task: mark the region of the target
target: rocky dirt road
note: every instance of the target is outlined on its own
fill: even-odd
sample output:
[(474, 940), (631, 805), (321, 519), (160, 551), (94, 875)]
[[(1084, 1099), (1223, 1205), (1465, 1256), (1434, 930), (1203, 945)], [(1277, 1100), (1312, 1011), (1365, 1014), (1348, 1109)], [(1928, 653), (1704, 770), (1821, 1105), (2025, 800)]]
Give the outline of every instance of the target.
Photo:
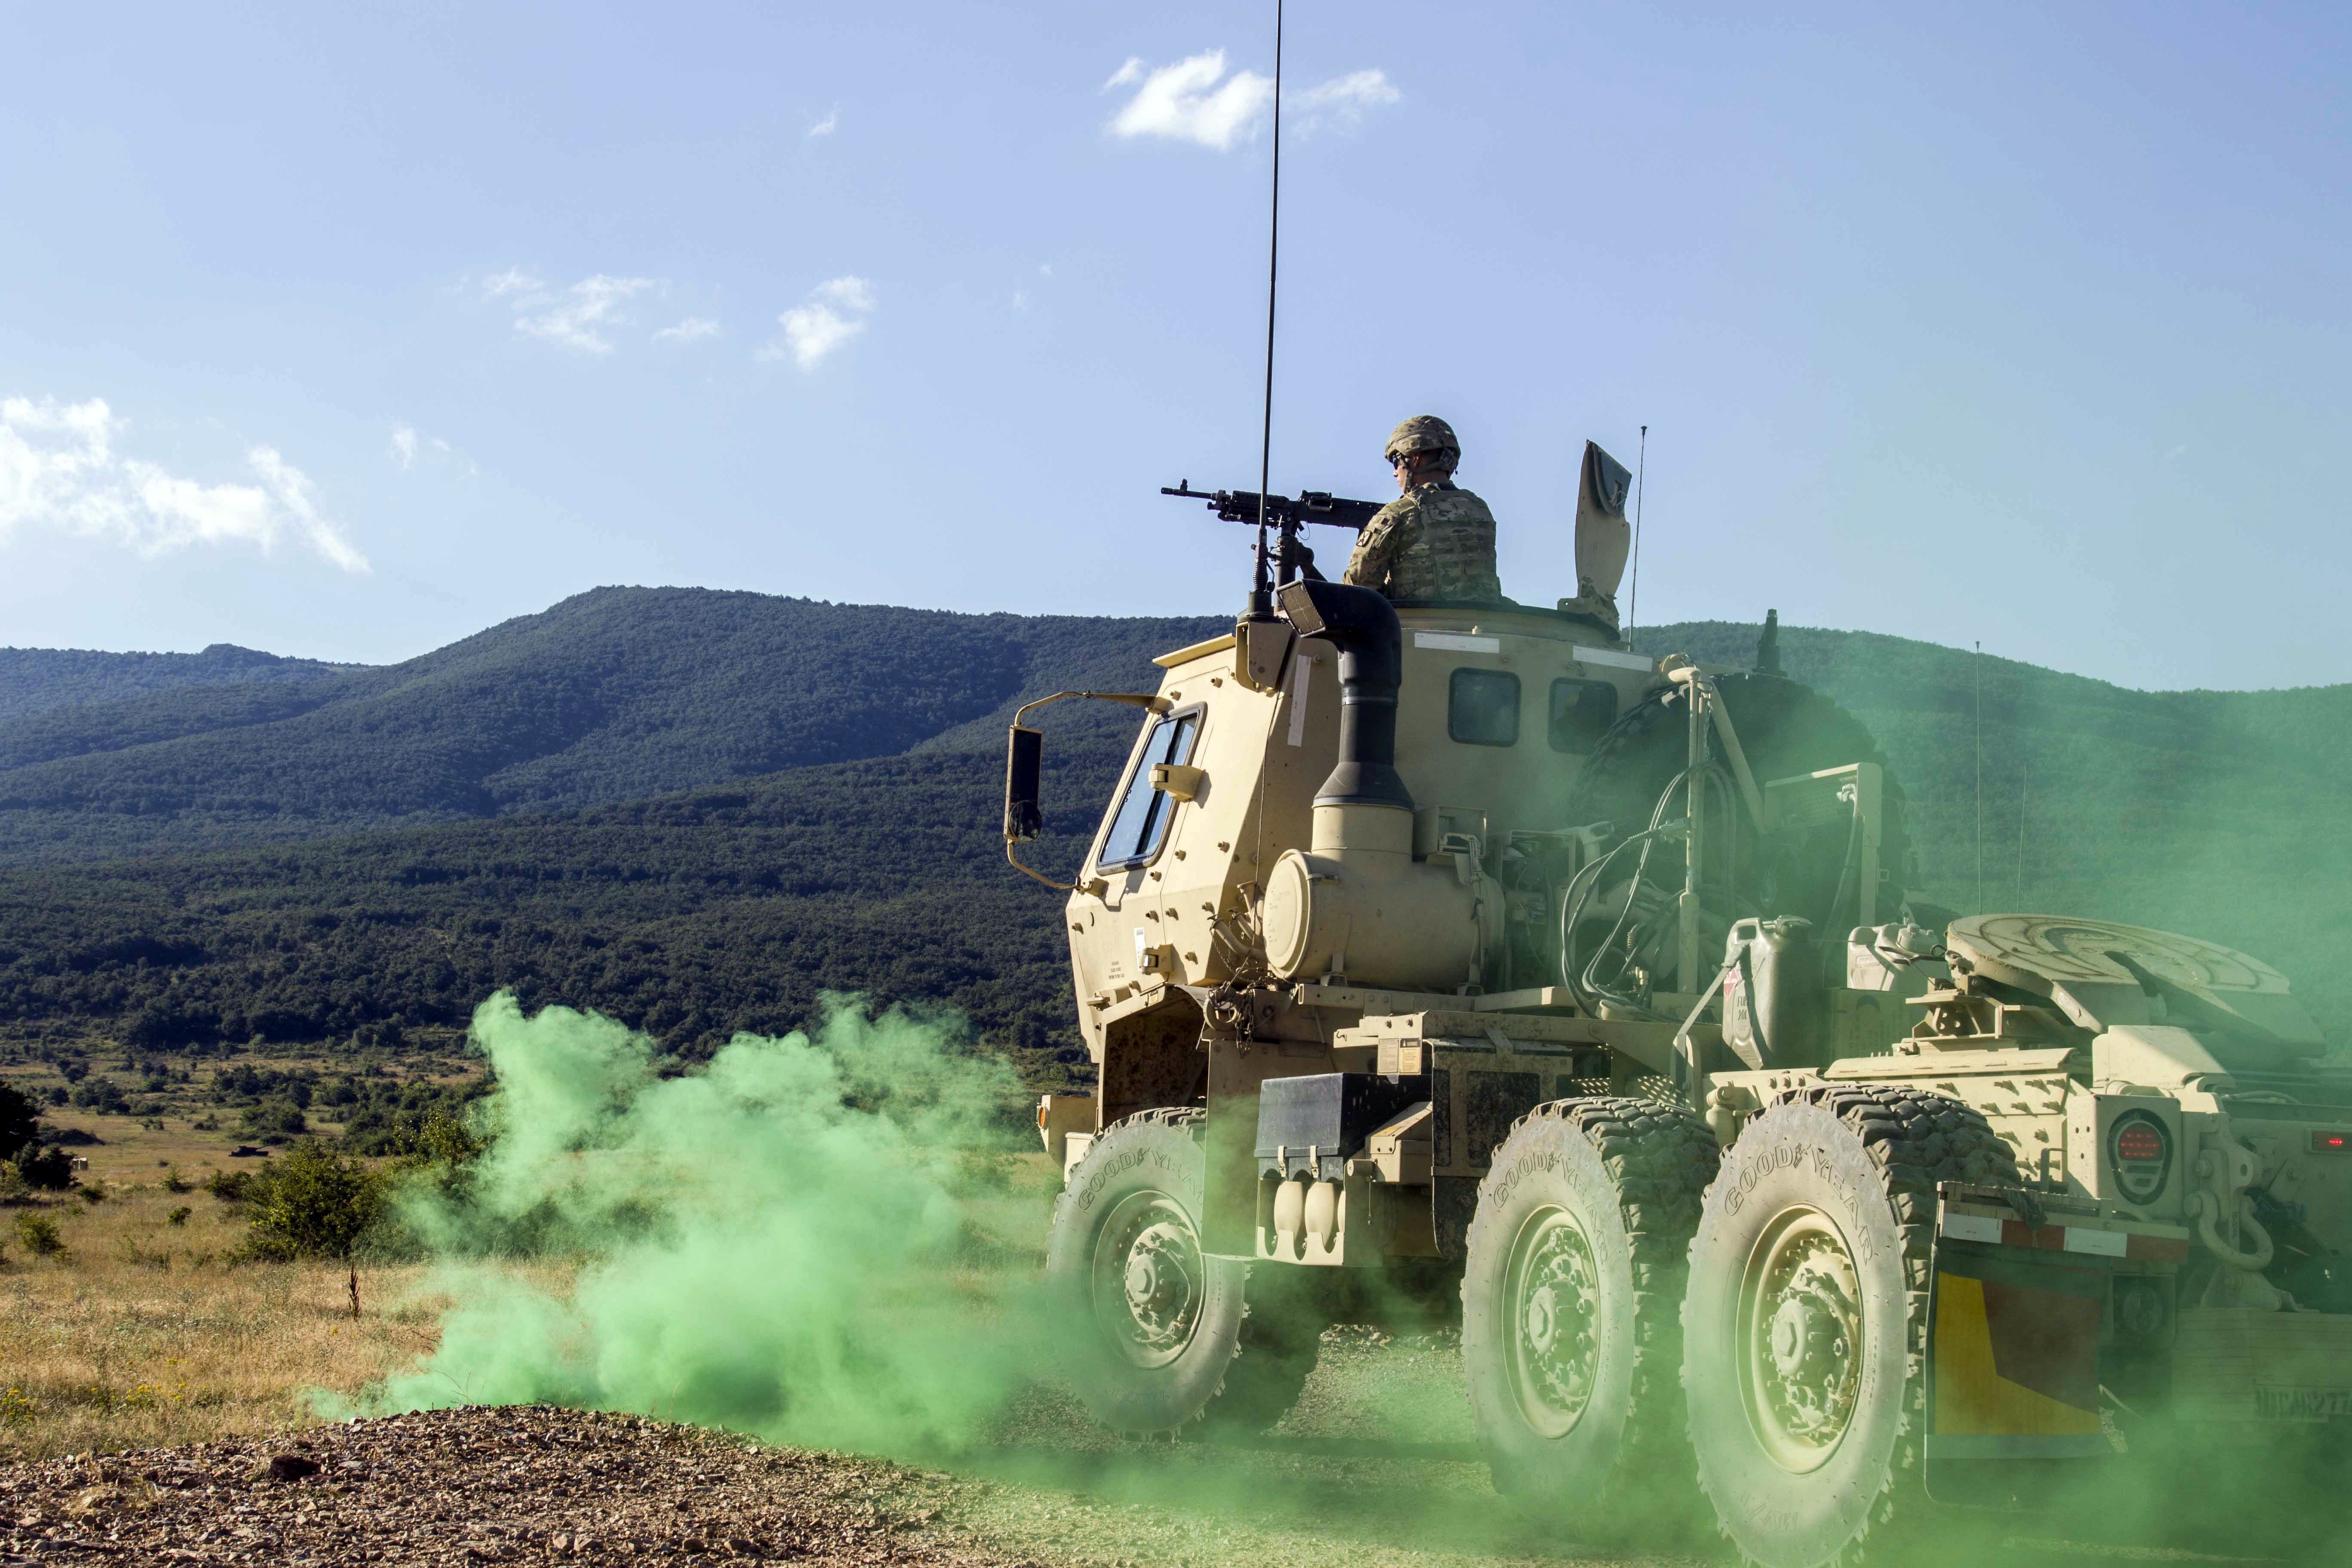
[[(932, 1468), (784, 1448), (646, 1419), (530, 1407), (443, 1411), (314, 1427), (259, 1439), (0, 1467), (0, 1568), (29, 1564), (356, 1564), (777, 1563), (958, 1568), (1454, 1568), (1505, 1563), (1540, 1568), (1709, 1568), (1732, 1562), (1711, 1526), (1665, 1505), (1675, 1489), (1663, 1489), (1654, 1516), (1608, 1526), (1572, 1509), (1543, 1508), (1495, 1494), (1471, 1438), (1452, 1342), (1380, 1344), (1334, 1334), (1299, 1405), (1274, 1432), (1245, 1445), (1127, 1440), (1094, 1430), (1067, 1395), (1039, 1388), (1011, 1409), (989, 1445)], [(1996, 1518), (1979, 1531), (1956, 1515), (1931, 1555), (1933, 1568), (2069, 1568), (2086, 1560), (2243, 1561), (2011, 1534)]]
[(531, 1406), (425, 1413), (314, 1428), (273, 1440), (56, 1460), (0, 1468), (0, 1563), (432, 1564), (508, 1562), (673, 1563), (763, 1561), (802, 1563), (993, 1568), (1023, 1560), (963, 1545), (940, 1520), (943, 1479), (881, 1462), (764, 1447), (716, 1434), (641, 1419)]

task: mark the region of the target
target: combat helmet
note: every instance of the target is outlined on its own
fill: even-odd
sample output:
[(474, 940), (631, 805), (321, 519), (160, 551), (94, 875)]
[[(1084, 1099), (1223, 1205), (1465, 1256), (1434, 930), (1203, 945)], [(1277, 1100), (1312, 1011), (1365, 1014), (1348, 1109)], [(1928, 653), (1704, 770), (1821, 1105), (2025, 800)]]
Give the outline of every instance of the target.
[(1439, 450), (1448, 455), (1453, 463), (1458, 463), (1460, 456), (1459, 443), (1451, 426), (1443, 418), (1426, 415), (1409, 417), (1399, 424), (1391, 433), (1384, 449), (1384, 458), (1392, 465), (1401, 455), (1425, 450)]

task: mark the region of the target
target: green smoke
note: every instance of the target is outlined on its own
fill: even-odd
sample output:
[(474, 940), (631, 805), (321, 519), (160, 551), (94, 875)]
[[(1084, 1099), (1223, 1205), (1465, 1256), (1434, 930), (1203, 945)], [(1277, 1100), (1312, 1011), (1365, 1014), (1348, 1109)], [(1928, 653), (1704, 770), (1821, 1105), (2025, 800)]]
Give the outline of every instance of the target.
[[(740, 1035), (697, 1074), (660, 1077), (652, 1039), (598, 1016), (551, 1006), (530, 1017), (504, 993), (477, 1010), (472, 1035), (496, 1073), (482, 1121), (492, 1140), (463, 1187), (413, 1192), (404, 1221), (440, 1263), (426, 1289), (454, 1297), (436, 1353), (363, 1400), (374, 1410), (531, 1402), (646, 1413), (805, 1444), (872, 1448), (969, 1444), (1036, 1356), (1040, 1311), (1033, 1286), (975, 1268), (958, 1186), (959, 1157), (1003, 1141), (997, 1112), (1018, 1086), (1004, 1063), (966, 1051), (960, 1026), (897, 1010), (871, 1016), (849, 1000), (830, 997), (822, 1027), (776, 1039)], [(585, 1261), (567, 1289), (511, 1255), (521, 1246)]]

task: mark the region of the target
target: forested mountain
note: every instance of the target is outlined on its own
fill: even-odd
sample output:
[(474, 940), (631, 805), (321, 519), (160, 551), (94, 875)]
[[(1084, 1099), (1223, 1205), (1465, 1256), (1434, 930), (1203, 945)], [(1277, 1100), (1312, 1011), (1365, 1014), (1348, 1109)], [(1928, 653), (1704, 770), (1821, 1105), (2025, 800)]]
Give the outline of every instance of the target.
[(0, 721), (83, 704), (110, 702), (173, 689), (258, 682), (304, 681), (330, 677), (358, 668), (277, 656), (226, 644), (214, 644), (196, 654), (152, 653), (0, 647)]
[(1018, 693), (1143, 664), (1150, 653), (1206, 635), (1213, 622), (959, 615), (688, 589), (604, 588), (414, 659), (293, 683), (188, 688), (65, 707), (0, 721), (0, 864), (202, 848), (584, 805), (857, 758), (895, 754), (977, 722), (986, 730)]
[[(287, 730), (310, 756), (422, 779), (446, 735), (496, 738), (525, 723), (531, 702), (497, 690), (499, 669), (534, 691), (608, 693), (602, 727), (529, 729), (540, 771), (516, 764), (480, 820), (163, 858), (30, 867), (0, 874), (0, 1035), (103, 1030), (151, 1048), (202, 1048), (215, 1041), (391, 1037), (457, 1026), (490, 989), (605, 1010), (698, 1054), (737, 1030), (798, 1024), (827, 988), (961, 1007), (1040, 1085), (1078, 1066), (1055, 896), (1005, 868), (996, 828), (1003, 721), (1019, 700), (1064, 686), (1129, 690), (1153, 683), (1148, 657), (1218, 629), (1219, 622), (940, 616), (730, 595), (604, 591), (611, 633), (583, 623), (593, 595), (485, 635), (512, 637), (379, 691), (308, 710), (347, 726)], [(2336, 957), (2352, 900), (2352, 687), (2260, 693), (2146, 693), (1890, 637), (1789, 628), (1780, 639), (1788, 671), (1853, 709), (1876, 732), (1910, 797), (1927, 895), (1964, 910), (1984, 907), (2057, 910), (2179, 929), (2255, 952), (2286, 970), (2336, 1038), (2352, 1032), (2352, 982)], [(1133, 715), (1098, 704), (1053, 710), (1044, 864), (1068, 863), (1090, 832), (1132, 731)], [(1705, 622), (1643, 631), (1639, 646), (1739, 666), (1752, 661), (1757, 627)], [(668, 769), (707, 768), (701, 787), (615, 804), (518, 812)], [(768, 777), (732, 779), (687, 747), (788, 731), (790, 745), (726, 753), (728, 768), (784, 757)], [(229, 755), (243, 789), (284, 777)], [(587, 676), (565, 676), (575, 651), (602, 649)], [(188, 764), (191, 788), (236, 798)], [(411, 717), (365, 729), (354, 713)]]

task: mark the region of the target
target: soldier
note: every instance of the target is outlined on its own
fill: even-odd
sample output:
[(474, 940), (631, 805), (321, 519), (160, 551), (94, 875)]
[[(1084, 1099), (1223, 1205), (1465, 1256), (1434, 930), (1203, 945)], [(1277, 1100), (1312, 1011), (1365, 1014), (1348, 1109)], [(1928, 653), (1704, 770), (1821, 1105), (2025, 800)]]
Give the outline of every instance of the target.
[(1342, 579), (1349, 584), (1377, 588), (1392, 600), (1499, 602), (1502, 597), (1496, 563), (1495, 519), (1481, 499), (1451, 482), (1461, 454), (1454, 433), (1444, 420), (1429, 415), (1404, 419), (1391, 435), (1384, 454), (1393, 468), (1401, 496), (1380, 510), (1362, 531)]

